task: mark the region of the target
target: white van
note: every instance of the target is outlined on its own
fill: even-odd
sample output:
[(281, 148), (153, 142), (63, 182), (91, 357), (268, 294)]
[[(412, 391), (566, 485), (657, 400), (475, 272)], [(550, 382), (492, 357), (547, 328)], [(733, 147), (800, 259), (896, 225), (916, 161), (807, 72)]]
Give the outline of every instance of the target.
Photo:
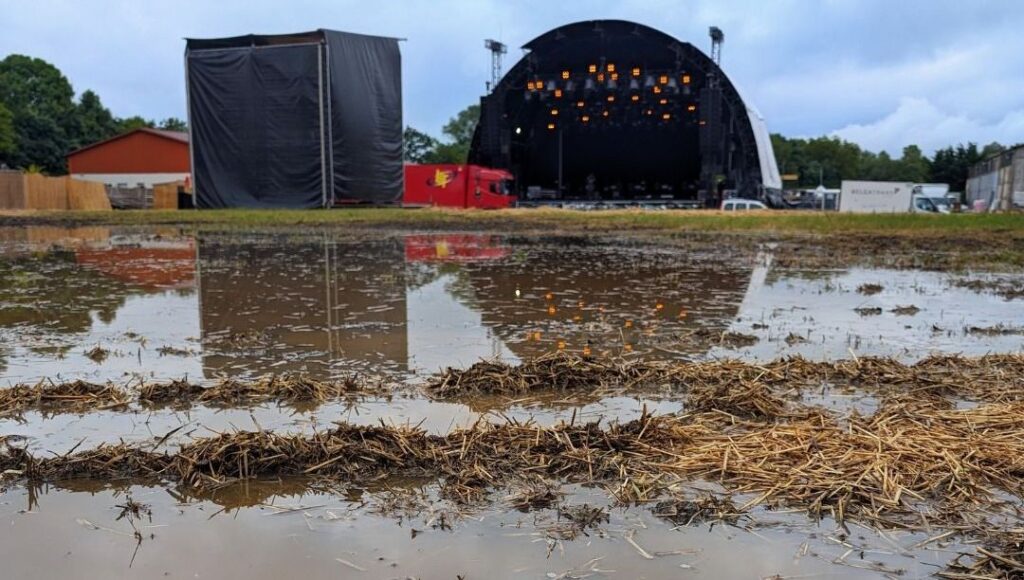
[(731, 198), (723, 201), (720, 209), (724, 211), (733, 211), (760, 210), (767, 209), (766, 205), (759, 201), (739, 198)]

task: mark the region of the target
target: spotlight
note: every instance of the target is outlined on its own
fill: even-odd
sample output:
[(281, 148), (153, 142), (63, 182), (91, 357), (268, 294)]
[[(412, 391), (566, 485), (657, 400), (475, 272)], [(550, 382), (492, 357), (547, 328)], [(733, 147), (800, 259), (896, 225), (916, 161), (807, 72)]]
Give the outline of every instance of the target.
[(662, 92), (662, 90), (660, 86), (656, 85), (653, 88), (654, 95), (655, 94), (661, 94)]
[(641, 69), (638, 67), (633, 67), (631, 73), (633, 77), (639, 77), (641, 74)]
[(692, 104), (687, 106), (687, 111), (692, 112), (696, 111), (696, 105), (695, 105)]
[(587, 123), (588, 123), (590, 119), (589, 115), (583, 115), (581, 118), (582, 122)]
[(554, 130), (556, 127), (555, 123), (549, 123), (547, 126), (548, 130)]
[(659, 104), (664, 105), (665, 105), (668, 103), (668, 99), (664, 98), (662, 98), (661, 100), (660, 98)]
[(691, 82), (691, 76), (688, 74), (683, 74), (681, 80), (684, 85), (692, 83)]
[(616, 68), (614, 63), (607, 63), (606, 67), (606, 71), (610, 73), (612, 73), (616, 72)]
[(669, 113), (665, 113), (662, 115), (662, 119), (666, 121), (671, 119), (671, 114)]
[(634, 94), (634, 95), (631, 96), (631, 100), (634, 102), (638, 102), (640, 99), (639, 95)]
[(609, 112), (608, 110), (604, 110), (602, 113), (602, 116), (607, 118), (609, 116)]
[(556, 89), (554, 92), (555, 99), (556, 98), (561, 98), (563, 93), (561, 89)]
[(559, 110), (557, 109), (551, 109), (550, 113), (552, 116), (556, 116), (559, 114)]
[(668, 84), (668, 79), (670, 78), (666, 75), (661, 75), (659, 78), (659, 84), (664, 85)]
[(607, 101), (610, 102), (610, 103), (615, 101), (615, 96), (613, 95), (608, 95), (607, 97)]
[(589, 65), (588, 66), (588, 72), (592, 74), (597, 72), (597, 65), (595, 64), (591, 64)]
[(527, 89), (530, 91), (534, 91), (536, 88), (534, 81), (528, 81), (527, 84)]
[(578, 101), (576, 105), (577, 105), (578, 108), (583, 108), (585, 103), (583, 102), (585, 101)]
[(561, 78), (564, 80), (568, 80), (570, 77), (570, 71), (566, 70), (563, 70), (561, 74)]
[(522, 128), (520, 127), (516, 127), (515, 129), (515, 133), (516, 135), (520, 135), (522, 132)]

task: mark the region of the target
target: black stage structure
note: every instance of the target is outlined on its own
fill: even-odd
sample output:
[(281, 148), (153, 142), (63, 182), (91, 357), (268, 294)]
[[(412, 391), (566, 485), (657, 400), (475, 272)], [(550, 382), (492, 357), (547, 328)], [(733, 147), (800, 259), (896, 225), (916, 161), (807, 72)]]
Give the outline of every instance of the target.
[(397, 39), (319, 29), (311, 32), (277, 35), (253, 35), (215, 39), (188, 39), (185, 57), (192, 169), (196, 206), (206, 208), (237, 207), (325, 207), (344, 202), (393, 203), (401, 199), (403, 182), (401, 59)]
[(473, 139), (469, 162), (511, 170), (520, 199), (649, 200), (697, 200), (710, 206), (726, 195), (758, 198), (782, 188), (766, 126), (758, 113), (746, 103), (717, 64), (695, 47), (649, 27), (626, 21), (602, 20), (573, 23), (550, 31), (523, 46), (527, 53), (501, 80), (490, 94), (481, 99), (481, 117)]

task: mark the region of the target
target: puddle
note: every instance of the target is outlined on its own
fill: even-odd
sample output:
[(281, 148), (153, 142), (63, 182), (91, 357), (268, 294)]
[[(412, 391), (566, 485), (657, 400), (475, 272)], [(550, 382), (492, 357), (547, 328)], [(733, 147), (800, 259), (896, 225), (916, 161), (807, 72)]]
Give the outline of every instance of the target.
[[(388, 509), (378, 490), (346, 489), (336, 493), (307, 491), (299, 484), (253, 484), (245, 488), (220, 490), (212, 499), (191, 499), (166, 489), (136, 485), (122, 490), (80, 481), (77, 489), (11, 490), (0, 495), (0, 513), (6, 532), (0, 550), (6, 573), (14, 577), (37, 576), (40, 562), (47, 562), (47, 576), (66, 578), (234, 577), (377, 578), (656, 578), (686, 576), (714, 578), (763, 577), (803, 577), (858, 578), (872, 572), (923, 578), (952, 558), (951, 550), (908, 549), (925, 535), (894, 533), (882, 535), (856, 527), (846, 540), (830, 521), (815, 524), (782, 514), (759, 514), (743, 528), (720, 524), (677, 527), (652, 515), (649, 507), (611, 508), (603, 492), (571, 487), (564, 504), (597, 506), (608, 509), (608, 519), (566, 540), (567, 520), (552, 509), (524, 512), (496, 506), (462, 513), (447, 510), (429, 485), (419, 489), (434, 505), (432, 511), (408, 517), (397, 504)], [(118, 519), (128, 495), (147, 507), (143, 516)]]
[[(176, 229), (0, 228), (0, 384), (49, 379), (127, 382), (136, 378), (205, 382), (297, 371), (319, 378), (386, 375), (414, 384), (444, 367), (465, 367), (485, 357), (513, 363), (554, 351), (676, 360), (731, 358), (762, 360), (798, 354), (815, 360), (877, 355), (913, 361), (934, 353), (977, 354), (1020, 351), (1024, 335), (1002, 330), (1024, 327), (1024, 311), (1012, 300), (940, 272), (857, 268), (813, 271), (781, 268), (774, 248), (723, 249), (720, 242), (675, 245), (652, 238), (388, 233), (368, 238), (327, 231), (191, 235)], [(649, 506), (610, 509), (608, 521), (573, 540), (559, 539), (559, 513), (550, 509), (520, 513), (498, 500), (437, 525), (440, 512), (455, 509), (436, 498), (435, 481), (414, 484), (432, 509), (381, 515), (380, 489), (313, 490), (304, 483), (251, 482), (192, 499), (172, 487), (134, 485), (120, 490), (105, 482), (74, 481), (38, 490), (15, 486), (0, 492), (0, 559), (11, 577), (38, 576), (41, 561), (48, 577), (338, 577), (509, 578), (796, 577), (929, 576), (949, 562), (961, 546), (936, 543), (920, 548), (927, 535), (854, 529), (841, 539), (833, 522), (813, 523), (803, 515), (757, 510), (745, 528), (724, 525), (677, 528), (651, 514)], [(167, 448), (216, 432), (257, 429), (308, 434), (343, 420), (357, 425), (411, 424), (438, 435), (480, 421), (533, 421), (545, 426), (568, 420), (618, 422), (683, 410), (682, 397), (646, 392), (636, 397), (584, 393), (535, 395), (527, 398), (475, 397), (459, 402), (431, 401), (408, 389), (389, 397), (370, 396), (306, 409), (265, 403), (251, 408), (111, 411), (0, 419), (0, 435), (18, 435), (37, 457), (106, 443), (160, 441)], [(879, 406), (876, 397), (834, 388), (805, 392), (801, 403), (869, 415)], [(152, 521), (118, 519), (127, 492), (152, 510)], [(606, 491), (574, 488), (564, 502), (607, 506)], [(110, 352), (101, 362), (86, 355), (97, 345)], [(999, 288), (1012, 286), (1015, 275), (999, 274)]]
[[(967, 330), (1024, 326), (1024, 312), (1001, 297), (954, 285), (947, 274), (931, 272), (865, 269), (811, 272), (774, 269), (772, 252), (717, 255), (714, 246), (680, 249), (651, 241), (610, 238), (529, 238), (476, 234), (390, 235), (372, 239), (353, 239), (336, 234), (203, 235), (197, 238), (172, 232), (117, 234), (101, 229), (80, 240), (26, 228), (25, 240), (0, 242), (0, 268), (7, 283), (0, 291), (0, 371), (6, 383), (52, 378), (122, 381), (131, 376), (201, 380), (300, 371), (321, 377), (388, 372), (408, 379), (492, 357), (513, 362), (557, 350), (579, 353), (685, 359), (734, 356), (763, 359), (793, 354), (829, 359), (878, 354), (914, 360), (933, 352), (977, 353), (1018, 351), (1024, 343), (1024, 335)], [(85, 353), (98, 345), (111, 352), (103, 362), (92, 361)], [(883, 289), (869, 296), (856, 291), (863, 284), (880, 284)], [(738, 343), (720, 338), (729, 331), (742, 337)]]

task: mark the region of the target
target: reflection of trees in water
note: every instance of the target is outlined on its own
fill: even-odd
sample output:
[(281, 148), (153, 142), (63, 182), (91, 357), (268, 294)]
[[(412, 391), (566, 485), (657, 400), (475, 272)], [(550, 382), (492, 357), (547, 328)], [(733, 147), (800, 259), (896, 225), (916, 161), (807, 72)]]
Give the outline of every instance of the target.
[[(141, 293), (122, 283), (77, 265), (73, 253), (54, 249), (46, 253), (0, 259), (0, 300), (0, 328), (17, 328), (20, 334), (43, 332), (69, 335), (89, 332), (93, 323), (93, 314), (104, 323), (112, 322), (130, 295)], [(10, 350), (0, 346), (0, 370), (5, 369)], [(33, 352), (49, 355), (55, 354), (44, 347)]]

